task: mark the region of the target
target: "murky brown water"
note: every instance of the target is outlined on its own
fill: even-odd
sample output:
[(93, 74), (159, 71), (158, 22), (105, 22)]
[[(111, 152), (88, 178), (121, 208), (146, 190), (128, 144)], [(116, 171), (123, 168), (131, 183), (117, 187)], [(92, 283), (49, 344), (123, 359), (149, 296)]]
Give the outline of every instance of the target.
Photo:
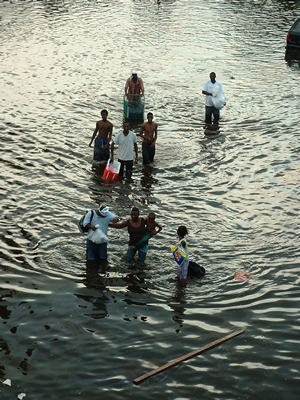
[[(12, 386), (0, 386), (1, 399), (12, 400), (23, 391), (29, 399), (152, 399), (159, 395), (161, 399), (299, 399), (299, 333), (300, 329), (299, 292), (299, 185), (300, 159), (299, 110), (300, 89), (299, 60), (284, 60), (286, 32), (299, 14), (299, 3), (282, 1), (113, 1), (22, 1), (0, 2), (0, 121), (2, 176), (1, 191), (0, 378), (12, 380)], [(131, 181), (113, 184), (104, 182), (102, 176), (104, 166), (92, 167), (92, 151), (88, 144), (101, 109), (107, 108), (116, 134), (122, 125), (122, 99), (125, 81), (132, 70), (137, 70), (145, 83), (146, 111), (152, 111), (159, 126), (155, 166), (145, 171), (139, 161)], [(128, 218), (131, 206), (139, 206), (143, 215), (153, 210), (164, 229), (150, 244), (146, 265), (126, 265), (125, 258), (127, 232), (110, 230), (109, 265), (98, 271), (86, 269), (84, 237), (78, 232), (76, 224), (82, 213), (104, 201), (122, 219)], [(195, 236), (190, 241), (191, 258), (203, 265), (208, 273), (203, 280), (189, 280), (185, 292), (178, 289), (175, 279), (176, 269), (170, 251), (179, 224), (186, 224)], [(204, 125), (204, 99), (201, 88), (214, 70), (225, 91), (228, 105), (221, 111), (220, 126), (215, 136), (203, 135), (213, 129)], [(137, 387), (132, 384), (133, 379), (173, 359), (205, 345), (240, 327), (247, 329), (244, 334), (211, 351), (168, 370)], [(250, 282), (242, 282), (234, 279), (237, 270), (253, 273)], [(138, 132), (140, 124), (132, 124), (132, 129)]]

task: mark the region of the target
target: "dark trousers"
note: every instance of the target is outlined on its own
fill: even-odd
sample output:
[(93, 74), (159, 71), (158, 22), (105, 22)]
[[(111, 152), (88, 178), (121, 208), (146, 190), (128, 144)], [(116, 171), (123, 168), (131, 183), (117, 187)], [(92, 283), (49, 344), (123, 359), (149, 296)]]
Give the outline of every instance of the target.
[(155, 153), (155, 146), (151, 147), (151, 144), (146, 142), (142, 142), (142, 149), (143, 161), (143, 165), (147, 165), (153, 162)]
[(110, 155), (109, 149), (109, 145), (106, 149), (103, 149), (103, 147), (107, 142), (107, 140), (104, 141), (100, 139), (98, 137), (95, 139), (94, 146), (94, 161), (108, 160)]
[(133, 164), (133, 160), (126, 161), (118, 159), (118, 160), (120, 163), (121, 164), (119, 173), (119, 177), (122, 178), (124, 173), (124, 167), (126, 167), (126, 177), (129, 178), (130, 178), (132, 174)]
[(214, 120), (217, 121), (219, 120), (220, 116), (220, 111), (216, 108), (212, 106), (205, 106), (206, 110), (205, 117), (206, 121), (211, 121), (212, 119), (212, 115), (214, 116)]

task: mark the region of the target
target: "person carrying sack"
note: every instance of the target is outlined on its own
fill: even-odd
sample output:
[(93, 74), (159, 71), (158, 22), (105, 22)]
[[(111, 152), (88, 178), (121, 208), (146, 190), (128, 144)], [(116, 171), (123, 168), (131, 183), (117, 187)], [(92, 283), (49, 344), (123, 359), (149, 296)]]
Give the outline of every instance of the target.
[(109, 211), (109, 207), (102, 205), (96, 210), (92, 210), (87, 213), (84, 218), (83, 223), (84, 227), (88, 228), (88, 232), (86, 244), (86, 256), (88, 261), (103, 260), (107, 260), (107, 241), (100, 243), (95, 243), (90, 239), (93, 239), (93, 236), (99, 236), (91, 234), (97, 230), (97, 229), (103, 232), (103, 234), (107, 236), (108, 231), (108, 227), (111, 222), (117, 223), (119, 219), (115, 215)]

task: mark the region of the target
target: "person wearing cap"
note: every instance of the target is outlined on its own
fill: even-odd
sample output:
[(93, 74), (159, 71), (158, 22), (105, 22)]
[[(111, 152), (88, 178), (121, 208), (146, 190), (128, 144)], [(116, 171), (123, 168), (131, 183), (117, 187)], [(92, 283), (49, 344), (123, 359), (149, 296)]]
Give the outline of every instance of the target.
[(101, 113), (102, 120), (98, 121), (90, 142), (88, 147), (92, 147), (92, 143), (95, 138), (94, 147), (94, 161), (109, 160), (110, 151), (109, 144), (111, 140), (113, 128), (113, 124), (107, 120), (108, 111), (104, 109)]
[(205, 119), (207, 123), (211, 123), (212, 117), (213, 114), (214, 118), (214, 122), (218, 121), (220, 117), (220, 113), (219, 109), (215, 108), (213, 104), (212, 95), (212, 91), (215, 86), (219, 86), (220, 93), (224, 91), (220, 82), (216, 81), (216, 76), (215, 72), (211, 72), (210, 75), (210, 80), (206, 82), (203, 88), (202, 93), (202, 94), (206, 95), (205, 110)]
[(138, 101), (140, 97), (140, 96), (144, 96), (144, 87), (143, 80), (140, 78), (136, 72), (132, 72), (131, 76), (127, 79), (125, 86), (125, 94), (129, 101), (133, 100)]
[[(88, 234), (91, 230), (96, 231), (96, 225), (99, 225), (99, 229), (107, 236), (108, 231), (108, 227), (111, 222), (117, 223), (119, 219), (115, 215), (109, 211), (109, 207), (102, 205), (96, 210), (91, 210), (86, 214), (83, 222), (83, 226), (89, 228)], [(86, 247), (86, 255), (88, 261), (105, 260), (107, 259), (107, 243), (96, 244), (87, 238)]]

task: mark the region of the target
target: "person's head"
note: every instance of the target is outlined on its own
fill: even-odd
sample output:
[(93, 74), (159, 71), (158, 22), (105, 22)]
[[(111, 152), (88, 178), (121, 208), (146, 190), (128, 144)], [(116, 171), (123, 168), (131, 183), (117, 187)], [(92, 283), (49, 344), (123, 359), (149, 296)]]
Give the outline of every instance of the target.
[(101, 111), (101, 116), (103, 120), (106, 120), (108, 115), (108, 111), (105, 109)]
[(139, 217), (139, 209), (137, 207), (133, 207), (131, 211), (131, 218), (133, 221), (137, 221)]
[(123, 133), (128, 134), (129, 130), (129, 123), (125, 121), (123, 123)]
[(188, 234), (188, 230), (187, 230), (186, 226), (179, 226), (178, 230), (177, 231), (177, 235), (182, 238), (183, 238)]
[(149, 212), (148, 219), (148, 220), (150, 223), (154, 223), (155, 221), (156, 216), (152, 211), (150, 214)]
[(137, 73), (136, 72), (132, 72), (132, 76), (131, 76), (133, 81), (136, 82), (138, 77)]
[(98, 215), (99, 213), (101, 217), (104, 217), (108, 215), (109, 211), (109, 207), (104, 204), (101, 204), (98, 209)]
[(148, 114), (147, 112), (147, 119), (149, 123), (151, 123), (153, 119), (153, 113), (149, 112)]
[(215, 83), (216, 79), (216, 75), (215, 72), (211, 72), (210, 75), (210, 79), (212, 83)]

